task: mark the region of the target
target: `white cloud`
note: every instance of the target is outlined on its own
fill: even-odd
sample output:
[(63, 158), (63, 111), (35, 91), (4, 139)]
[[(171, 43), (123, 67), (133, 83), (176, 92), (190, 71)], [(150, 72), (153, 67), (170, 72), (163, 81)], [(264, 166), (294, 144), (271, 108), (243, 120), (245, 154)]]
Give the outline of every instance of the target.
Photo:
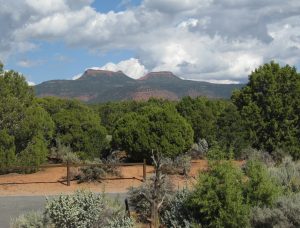
[(55, 12), (63, 11), (68, 9), (68, 7), (63, 0), (49, 0), (45, 1), (37, 0), (25, 0), (25, 1), (30, 8), (39, 13), (46, 15), (50, 13)]
[(35, 86), (37, 84), (31, 81), (27, 81), (28, 85), (31, 86)]
[(237, 81), (225, 80), (205, 80), (208, 82), (218, 84), (238, 84), (241, 82)]
[[(121, 71), (127, 75), (128, 76), (134, 79), (138, 79), (138, 78), (142, 77), (148, 73), (148, 71), (145, 67), (145, 66), (140, 63), (138, 59), (133, 58), (129, 58), (131, 59), (120, 61), (120, 62), (115, 64), (115, 63), (110, 62), (101, 67), (91, 67), (86, 69), (86, 70), (90, 69), (95, 70), (103, 70), (112, 71), (114, 72)], [(81, 74), (78, 74), (72, 77), (72, 80), (76, 80), (80, 78), (82, 76), (82, 72)]]
[(116, 64), (114, 63), (109, 63), (99, 68), (102, 70), (117, 71), (121, 71), (127, 75), (132, 78), (137, 79), (144, 76), (148, 71), (145, 67), (145, 66), (140, 63), (138, 59), (132, 58), (130, 58), (130, 59), (122, 61)]
[(102, 67), (112, 70), (121, 70), (135, 78), (140, 77), (141, 72), (157, 70), (170, 70), (182, 77), (210, 81), (244, 81), (252, 69), (265, 62), (273, 59), (283, 63), (299, 65), (300, 61), (299, 51), (300, 47), (300, 1), (290, 0), (283, 1), (277, 0), (145, 0), (137, 7), (132, 7), (122, 12), (116, 12), (100, 13), (90, 6), (92, 0), (53, 0), (49, 1), (29, 0), (4, 1), (0, 0), (0, 58), (7, 58), (12, 53), (31, 50), (36, 46), (32, 40), (62, 40), (70, 46), (83, 47), (96, 53), (127, 49), (134, 51), (141, 63), (132, 59), (116, 63), (109, 63)]
[(72, 77), (72, 80), (76, 80), (80, 78), (82, 75), (82, 73), (78, 74)]

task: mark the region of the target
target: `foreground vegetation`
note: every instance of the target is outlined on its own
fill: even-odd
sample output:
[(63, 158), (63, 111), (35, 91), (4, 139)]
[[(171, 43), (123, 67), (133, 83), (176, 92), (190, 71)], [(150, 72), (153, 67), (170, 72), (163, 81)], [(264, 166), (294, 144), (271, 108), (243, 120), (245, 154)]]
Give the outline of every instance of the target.
[[(154, 227), (158, 227), (160, 223), (168, 227), (300, 227), (300, 222), (298, 217), (300, 209), (300, 166), (298, 160), (300, 156), (300, 76), (296, 69), (287, 65), (282, 67), (272, 61), (258, 68), (250, 74), (248, 84), (243, 88), (233, 93), (231, 100), (211, 100), (203, 97), (193, 98), (187, 97), (177, 102), (152, 99), (145, 102), (128, 101), (108, 103), (89, 106), (74, 100), (65, 100), (54, 98), (35, 98), (32, 88), (28, 86), (23, 76), (13, 71), (4, 71), (0, 66), (0, 169), (2, 174), (13, 171), (32, 172), (43, 162), (75, 162), (81, 160), (106, 164), (103, 169), (87, 169), (82, 171), (79, 181), (93, 181), (111, 171), (113, 163), (108, 162), (120, 155), (119, 151), (126, 151), (125, 161), (140, 161), (145, 158), (156, 167), (154, 175), (139, 188), (130, 190), (130, 198), (141, 222), (151, 222)], [(179, 191), (174, 190), (166, 175), (172, 173), (187, 174), (191, 157), (204, 157), (210, 160), (207, 172), (200, 173), (194, 188)], [(233, 159), (242, 159), (247, 161), (243, 167), (238, 167), (233, 164)], [(34, 168), (15, 170), (10, 169), (15, 165)], [(60, 224), (52, 221), (55, 227), (64, 227)], [(105, 211), (98, 211), (95, 217), (102, 215)], [(77, 204), (76, 212), (83, 210)], [(50, 217), (52, 212), (47, 209)]]
[(117, 200), (113, 201), (109, 199), (103, 194), (97, 194), (87, 191), (80, 190), (71, 195), (61, 195), (53, 199), (47, 199), (45, 210), (40, 212), (32, 212), (21, 216), (11, 221), (11, 228), (27, 228), (31, 227), (40, 228), (54, 227), (61, 228), (86, 228), (90, 227), (109, 228), (133, 228), (135, 223), (133, 219), (126, 217), (125, 210)]

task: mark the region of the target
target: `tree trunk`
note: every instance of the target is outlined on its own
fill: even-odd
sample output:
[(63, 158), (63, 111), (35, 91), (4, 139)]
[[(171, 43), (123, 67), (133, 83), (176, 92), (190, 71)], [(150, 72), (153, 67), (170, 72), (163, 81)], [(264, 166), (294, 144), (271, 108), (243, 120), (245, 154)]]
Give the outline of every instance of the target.
[(151, 208), (151, 228), (159, 228), (160, 224), (158, 211), (157, 204), (156, 202), (154, 203), (152, 203)]

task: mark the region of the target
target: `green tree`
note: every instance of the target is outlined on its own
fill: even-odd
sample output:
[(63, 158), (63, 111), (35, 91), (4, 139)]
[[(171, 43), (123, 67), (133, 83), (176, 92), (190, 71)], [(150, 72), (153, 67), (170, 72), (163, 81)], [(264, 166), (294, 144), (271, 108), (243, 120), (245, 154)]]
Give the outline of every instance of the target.
[(177, 113), (175, 109), (169, 108), (161, 108), (151, 105), (143, 108), (137, 113), (128, 113), (117, 123), (115, 131), (113, 133), (112, 145), (116, 148), (123, 149), (128, 152), (132, 160), (140, 161), (144, 158), (150, 158), (152, 150), (160, 152), (167, 157), (174, 157), (190, 149), (193, 139), (193, 131), (190, 125), (186, 121), (186, 120)]
[(4, 129), (4, 128), (8, 130), (10, 135), (15, 135), (20, 129), (19, 123), (22, 119), (24, 117), (23, 112), (32, 104), (33, 100), (33, 91), (28, 85), (24, 77), (20, 74), (16, 72), (12, 71), (7, 71), (9, 72), (4, 72), (0, 79), (0, 128)]
[(48, 153), (47, 145), (42, 135), (38, 135), (33, 137), (33, 138), (24, 150), (19, 153), (17, 157), (18, 161), (18, 162), (21, 166), (26, 167), (28, 166), (29, 168), (27, 168), (23, 171), (30, 172), (37, 171), (37, 168), (30, 168), (32, 167), (37, 167), (46, 161), (46, 157)]
[(232, 100), (239, 110), (249, 132), (249, 137), (255, 148), (262, 149), (272, 152), (277, 148), (287, 149), (294, 158), (300, 158), (300, 114), (300, 77), (295, 68), (288, 65), (282, 67), (278, 64), (272, 62), (261, 66), (250, 75), (248, 84), (243, 88), (232, 95)]
[[(3, 133), (3, 138), (9, 139), (9, 143), (11, 149), (6, 149), (8, 155), (3, 162), (10, 165), (14, 164), (10, 161), (15, 157), (25, 159), (29, 158), (33, 161), (29, 164), (39, 164), (46, 159), (48, 151), (47, 147), (52, 136), (54, 126), (52, 120), (46, 111), (35, 102), (34, 95), (32, 88), (28, 86), (24, 76), (14, 71), (5, 71), (0, 78), (0, 129), (5, 129), (6, 134)], [(36, 157), (31, 156), (33, 148), (32, 150), (33, 145), (39, 145), (35, 151)], [(16, 165), (20, 164), (23, 160), (16, 159)], [(38, 143), (37, 137), (41, 142), (43, 143)], [(6, 145), (4, 141), (2, 145)]]
[(9, 135), (6, 129), (0, 131), (0, 173), (7, 168), (8, 168), (14, 165), (15, 163), (15, 152), (14, 137)]
[(249, 223), (249, 207), (245, 202), (243, 195), (243, 176), (241, 170), (233, 165), (231, 161), (215, 162), (208, 172), (201, 173), (197, 182), (194, 190), (191, 194), (190, 198), (188, 201), (188, 205), (193, 212), (194, 216), (203, 227), (247, 227)]
[(178, 111), (183, 117), (187, 119), (190, 124), (191, 124), (194, 131), (194, 139), (195, 143), (199, 139), (206, 139), (210, 145), (216, 140), (217, 125), (216, 124), (218, 117), (222, 111), (226, 106), (228, 102), (220, 100), (210, 100), (204, 97), (198, 97), (194, 99), (190, 97), (185, 97), (178, 103), (176, 107)]
[(106, 128), (109, 134), (112, 134), (117, 122), (123, 117), (124, 113), (132, 112), (137, 111), (137, 109), (141, 106), (142, 102), (139, 103), (135, 101), (123, 101), (119, 102), (110, 102), (96, 106), (96, 110), (99, 114), (102, 121), (102, 123)]
[(91, 158), (100, 157), (102, 150), (107, 147), (106, 132), (105, 128), (101, 124), (99, 116), (91, 109), (77, 101), (66, 101), (66, 105), (60, 110), (52, 116), (56, 126), (55, 138), (57, 138), (61, 143), (65, 145), (69, 145), (74, 152), (84, 152)]
[(245, 173), (248, 179), (245, 185), (245, 194), (248, 201), (252, 206), (271, 206), (274, 202), (281, 194), (281, 189), (278, 185), (273, 179), (269, 173), (266, 167), (262, 162), (252, 159), (247, 161), (246, 167), (245, 169)]
[[(46, 97), (42, 98), (36, 98), (37, 103), (42, 107), (52, 116), (57, 113), (62, 109), (70, 109), (70, 108), (75, 105), (72, 105), (73, 101), (66, 100), (54, 97)], [(79, 102), (75, 102), (77, 105), (78, 103)]]
[(217, 121), (216, 139), (220, 146), (221, 146), (227, 151), (233, 150), (235, 158), (240, 158), (242, 149), (246, 148), (249, 144), (247, 133), (242, 119), (235, 105), (229, 104), (223, 111), (220, 115)]
[(21, 101), (24, 106), (29, 106), (31, 103), (34, 97), (33, 88), (29, 87), (23, 75), (22, 75), (17, 72), (10, 70), (12, 71), (6, 71), (4, 72), (2, 77), (0, 77), (0, 95), (1, 101), (6, 98), (9, 97), (14, 97)]
[(114, 130), (117, 123), (124, 115), (124, 113), (135, 112), (137, 112), (146, 106), (166, 107), (170, 108), (174, 108), (175, 106), (176, 105), (172, 102), (167, 100), (151, 98), (147, 101), (129, 101), (111, 102), (107, 102), (107, 103), (94, 106), (94, 108), (99, 114), (101, 118), (102, 123), (106, 128), (109, 134), (112, 134), (113, 130)]
[(45, 145), (48, 146), (53, 136), (55, 127), (52, 119), (48, 113), (41, 107), (35, 104), (33, 104), (33, 105), (27, 108), (23, 113), (24, 117), (22, 119), (19, 123), (19, 129), (17, 133), (16, 131), (16, 142), (17, 152), (19, 152), (23, 150), (27, 147), (28, 142), (29, 142), (36, 136), (41, 136), (45, 142)]

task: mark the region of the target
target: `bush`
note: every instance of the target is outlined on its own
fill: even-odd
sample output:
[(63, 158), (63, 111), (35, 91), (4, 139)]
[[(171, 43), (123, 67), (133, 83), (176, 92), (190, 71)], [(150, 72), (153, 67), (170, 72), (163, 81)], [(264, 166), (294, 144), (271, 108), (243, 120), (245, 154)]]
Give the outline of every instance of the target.
[(8, 171), (9, 167), (13, 166), (14, 165), (16, 160), (15, 153), (14, 137), (9, 135), (7, 130), (0, 130), (0, 173)]
[(192, 226), (191, 221), (192, 216), (189, 210), (186, 205), (189, 194), (188, 190), (186, 188), (175, 193), (171, 198), (161, 210), (161, 218), (162, 224), (166, 226), (166, 227), (183, 228), (188, 228)]
[(174, 159), (168, 158), (164, 158), (164, 164), (162, 168), (163, 173), (168, 174), (178, 174), (187, 176), (191, 168), (191, 157), (187, 155), (180, 155)]
[(300, 163), (298, 162), (294, 162), (291, 157), (285, 157), (280, 165), (276, 167), (273, 167), (269, 168), (270, 173), (272, 177), (276, 179), (278, 183), (280, 183), (284, 190), (290, 192), (299, 192), (300, 190)]
[(110, 200), (112, 199), (105, 198), (105, 203), (104, 208), (96, 223), (94, 227), (99, 228), (120, 228), (118, 227), (130, 228), (135, 226), (135, 222), (132, 218), (128, 218), (126, 214), (125, 215), (125, 210), (123, 206), (119, 203), (118, 199)]
[(282, 227), (286, 228), (287, 227), (293, 228), (300, 227), (300, 194), (294, 194), (296, 195), (285, 196), (278, 199), (275, 203), (273, 208), (263, 207), (262, 208), (258, 207), (254, 207), (252, 211), (251, 218), (251, 225), (256, 228), (265, 228)]
[(38, 136), (33, 138), (32, 142), (29, 143), (25, 150), (24, 150), (17, 156), (18, 162), (21, 166), (25, 167), (23, 171), (27, 172), (25, 173), (33, 172), (37, 171), (38, 167), (39, 166), (44, 162), (45, 162), (47, 157), (48, 151), (47, 146), (44, 139), (43, 140), (42, 136)]
[[(86, 182), (91, 182), (98, 181), (106, 176), (106, 173), (102, 166), (102, 164), (101, 160), (98, 161), (88, 162), (91, 166), (81, 167), (79, 173), (77, 177), (79, 183)], [(93, 166), (95, 165), (100, 165), (98, 166)]]
[(109, 159), (104, 161), (104, 162), (99, 159), (94, 159), (94, 161), (86, 161), (87, 164), (92, 166), (88, 166), (80, 168), (79, 174), (78, 174), (76, 178), (77, 178), (79, 183), (86, 182), (91, 182), (98, 181), (104, 178), (108, 175), (121, 176), (121, 174), (119, 168), (116, 164), (117, 164), (117, 160), (115, 159)]
[[(130, 204), (135, 210), (138, 215), (138, 221), (145, 222), (147, 222), (151, 215), (151, 206), (150, 202), (146, 199), (145, 195), (151, 196), (154, 192), (153, 185), (154, 187), (153, 182), (154, 178), (150, 178), (152, 179), (145, 181), (141, 186), (133, 188), (134, 187), (130, 188), (128, 192)], [(167, 201), (171, 198), (173, 191), (173, 187), (171, 183), (167, 178), (160, 187), (159, 192), (158, 190), (157, 194), (160, 201), (164, 195), (165, 196), (164, 201), (164, 203), (169, 202)]]
[(150, 202), (146, 200), (146, 198), (140, 193), (144, 191), (142, 187), (137, 187), (135, 188), (131, 187), (128, 192), (130, 204), (134, 209), (138, 216), (137, 219), (141, 222), (148, 222), (148, 219), (151, 215), (151, 211), (150, 206), (151, 208)]
[(61, 195), (56, 198), (49, 200), (48, 198), (46, 204), (44, 213), (38, 212), (33, 212), (23, 215), (11, 221), (11, 227), (14, 228), (84, 228), (90, 227), (97, 228), (130, 228), (135, 227), (135, 223), (133, 219), (126, 217), (125, 210), (117, 200), (109, 200), (102, 194), (95, 194), (89, 191), (78, 191), (71, 195)]
[(80, 159), (79, 159), (77, 154), (72, 152), (73, 151), (70, 151), (68, 152), (62, 156), (62, 162), (66, 164), (67, 163), (76, 164), (80, 162)]
[(273, 205), (273, 203), (281, 193), (281, 189), (270, 175), (266, 167), (262, 162), (255, 160), (248, 160), (246, 164), (245, 171), (246, 176), (247, 175), (248, 179), (245, 184), (245, 194), (249, 203), (253, 206)]
[(210, 160), (222, 160), (233, 159), (234, 155), (233, 150), (227, 151), (223, 148), (216, 144), (209, 149), (207, 153), (207, 158)]
[(229, 161), (224, 161), (213, 164), (207, 173), (201, 173), (197, 182), (194, 190), (188, 200), (187, 204), (195, 219), (205, 227), (243, 227), (248, 226), (249, 220), (249, 207), (245, 202), (243, 195), (243, 177), (242, 172)]
[(134, 222), (131, 218), (125, 217), (121, 218), (112, 218), (112, 219), (108, 221), (108, 225), (103, 228), (131, 228), (135, 227), (135, 223)]
[(272, 156), (267, 152), (263, 150), (257, 150), (253, 148), (249, 147), (248, 147), (244, 149), (243, 149), (241, 153), (242, 153), (241, 158), (245, 160), (256, 160), (262, 162), (266, 165), (268, 166), (272, 166), (276, 163), (275, 162)]
[(109, 157), (105, 160), (103, 160), (103, 168), (104, 170), (107, 174), (120, 177), (121, 175), (120, 167), (116, 165), (121, 162), (120, 161), (118, 158)]
[(198, 139), (198, 142), (193, 144), (191, 150), (187, 153), (194, 159), (200, 159), (204, 158), (204, 157), (208, 151), (209, 147), (208, 143), (207, 143), (206, 139)]
[(80, 228), (93, 227), (98, 228), (107, 227), (111, 227), (110, 224), (113, 224), (115, 228), (123, 224), (128, 225), (127, 227), (134, 227), (134, 221), (129, 218), (125, 219), (125, 211), (123, 207), (116, 201), (112, 201), (107, 199), (103, 194), (96, 194), (89, 191), (78, 191), (71, 195), (61, 195), (57, 198), (50, 200), (47, 199), (44, 215), (47, 219), (48, 217), (50, 221), (56, 228)]
[(49, 217), (52, 223), (57, 227), (65, 228), (76, 227), (92, 227), (100, 216), (100, 214), (104, 208), (104, 199), (103, 195), (97, 195), (87, 191), (78, 191), (71, 195), (61, 195), (57, 198), (51, 199), (52, 200), (47, 199), (45, 210), (45, 215)]
[(52, 147), (49, 154), (48, 159), (56, 163), (62, 163), (63, 161), (63, 157), (67, 155), (65, 154), (71, 153), (72, 151), (71, 147), (67, 146), (61, 144), (59, 140), (56, 140), (56, 147)]
[(48, 227), (45, 223), (44, 216), (43, 218), (43, 213), (39, 212), (31, 212), (24, 214), (15, 219), (12, 220), (10, 224), (10, 227), (13, 228), (43, 228)]

